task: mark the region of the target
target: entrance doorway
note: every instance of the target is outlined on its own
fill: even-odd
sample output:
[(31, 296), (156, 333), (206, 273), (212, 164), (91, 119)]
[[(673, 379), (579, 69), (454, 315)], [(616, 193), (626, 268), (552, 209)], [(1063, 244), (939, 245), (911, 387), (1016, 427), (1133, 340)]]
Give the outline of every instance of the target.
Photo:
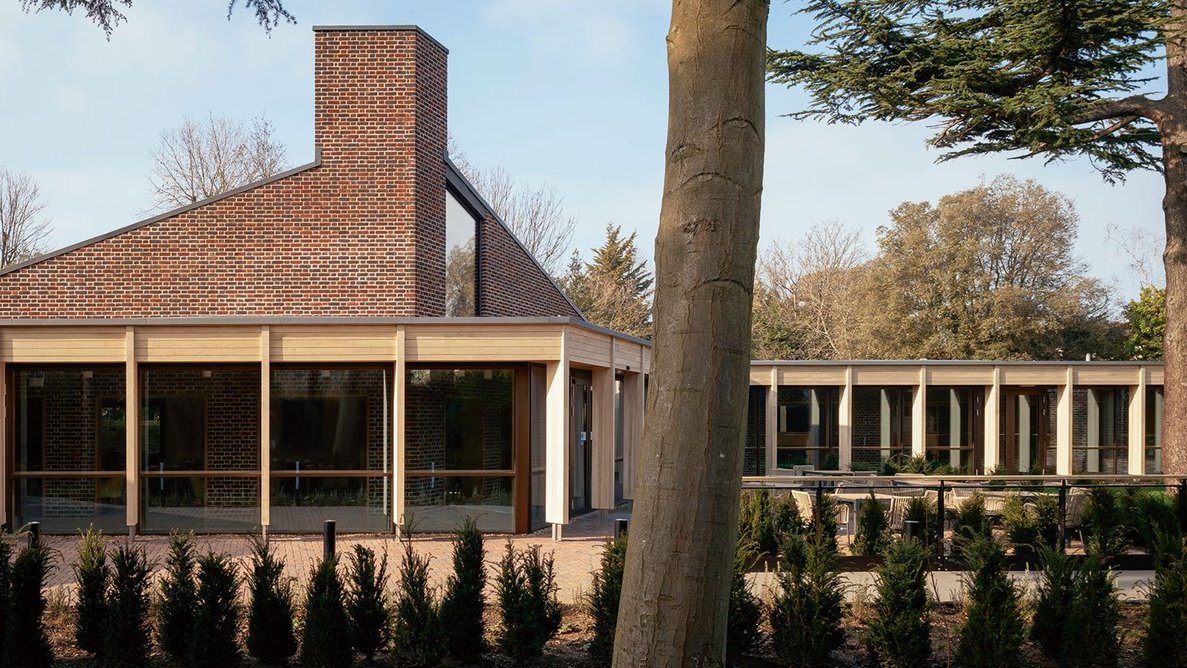
[(1004, 390), (1003, 397), (1001, 427), (1001, 439), (1002, 447), (999, 464), (1005, 474), (1024, 473), (1043, 470), (1047, 467), (1049, 406), (1049, 395), (1045, 389), (1028, 389), (1021, 390)]
[(570, 506), (571, 515), (576, 516), (592, 511), (592, 501), (591, 497), (592, 483), (591, 477), (593, 437), (592, 433), (593, 415), (593, 397), (592, 376), (589, 372), (575, 371), (571, 374), (570, 401)]

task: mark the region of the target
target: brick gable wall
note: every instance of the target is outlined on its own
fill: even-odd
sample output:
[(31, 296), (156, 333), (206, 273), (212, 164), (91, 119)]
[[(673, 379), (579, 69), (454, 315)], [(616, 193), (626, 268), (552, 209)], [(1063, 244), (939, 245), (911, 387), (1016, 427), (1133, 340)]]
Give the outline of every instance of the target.
[[(425, 317), (444, 316), (445, 192), (444, 154), (447, 136), (447, 51), (416, 29), (319, 29), (315, 31), (315, 136), (321, 162), (291, 175), (51, 257), (0, 276), (0, 319), (78, 319), (232, 316)], [(498, 233), (491, 233), (493, 251), (483, 254), (484, 315), (573, 315), (572, 309), (529, 259), (514, 256)]]
[(488, 216), (479, 222), (479, 316), (508, 316), (531, 317), (565, 316), (582, 317), (541, 269), (515, 240), (504, 226)]

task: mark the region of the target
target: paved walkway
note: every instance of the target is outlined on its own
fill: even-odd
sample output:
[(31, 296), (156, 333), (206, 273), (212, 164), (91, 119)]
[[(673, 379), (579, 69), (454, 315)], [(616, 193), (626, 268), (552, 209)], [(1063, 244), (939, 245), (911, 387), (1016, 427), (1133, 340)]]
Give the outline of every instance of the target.
[[(591, 575), (599, 566), (602, 549), (613, 528), (613, 519), (629, 518), (629, 511), (615, 511), (603, 520), (595, 513), (574, 520), (565, 530), (562, 541), (553, 542), (549, 528), (527, 535), (488, 535), (486, 544), (488, 573), (493, 575), (508, 542), (520, 551), (534, 544), (554, 556), (561, 603), (580, 603), (589, 590)], [(271, 541), (279, 557), (284, 560), (286, 572), (303, 586), (308, 580), (311, 567), (322, 557), (322, 536), (302, 535), (273, 535)], [(48, 582), (50, 589), (72, 594), (74, 587), (73, 567), (77, 558), (77, 536), (46, 536), (44, 540), (57, 554)], [(450, 535), (415, 535), (413, 542), (414, 550), (430, 557), (430, 577), (435, 585), (442, 586), (452, 570), (451, 561), (452, 549)], [(390, 534), (339, 534), (337, 546), (339, 555), (348, 554), (356, 543), (381, 553), (387, 550), (392, 583), (404, 544)], [(241, 535), (209, 535), (197, 537), (199, 553), (210, 551), (227, 554), (244, 569), (250, 556), (251, 544), (249, 537)], [(1154, 576), (1151, 571), (1118, 571), (1115, 575), (1121, 598), (1127, 600), (1145, 600), (1146, 587)], [(942, 602), (950, 602), (962, 598), (962, 572), (935, 572), (930, 575), (932, 595)], [(162, 573), (168, 550), (168, 536), (140, 536), (132, 541), (135, 546), (144, 549), (157, 577)], [(874, 575), (868, 571), (843, 574), (849, 598), (873, 596)], [(755, 573), (749, 577), (755, 594), (769, 600), (776, 583), (774, 573)], [(1034, 572), (1016, 572), (1011, 575), (1024, 588), (1033, 591), (1038, 578)], [(111, 536), (109, 545), (120, 544), (126, 537)]]

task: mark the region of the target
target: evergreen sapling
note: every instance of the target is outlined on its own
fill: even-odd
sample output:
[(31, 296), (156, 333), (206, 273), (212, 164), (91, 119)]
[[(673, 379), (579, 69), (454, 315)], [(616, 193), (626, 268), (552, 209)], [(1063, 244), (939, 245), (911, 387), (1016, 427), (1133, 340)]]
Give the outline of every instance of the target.
[(815, 537), (791, 536), (783, 543), (783, 570), (778, 577), (779, 586), (770, 613), (770, 625), (774, 650), (784, 664), (812, 668), (832, 665), (832, 654), (844, 641), (844, 632), (841, 626), (844, 593), (839, 575), (835, 568), (835, 555)]
[(594, 573), (590, 592), (587, 602), (590, 615), (593, 619), (593, 638), (590, 643), (588, 651), (592, 660), (602, 665), (611, 663), (624, 571), (627, 539), (623, 536), (606, 543), (602, 554), (600, 570)]
[(301, 664), (311, 668), (346, 668), (353, 664), (353, 653), (350, 649), (350, 625), (345, 606), (345, 593), (337, 568), (336, 559), (326, 559), (314, 566), (305, 602), (305, 614), (300, 653)]
[(78, 562), (74, 567), (78, 596), (75, 636), (77, 646), (82, 650), (98, 657), (103, 653), (103, 626), (107, 611), (107, 593), (110, 577), (110, 569), (107, 562), (106, 547), (101, 533), (90, 528), (80, 537), (78, 549)]
[(23, 549), (12, 564), (11, 606), (7, 620), (6, 641), (3, 665), (26, 668), (43, 668), (51, 665), (53, 657), (43, 620), (46, 604), (44, 589), (51, 558), (48, 548), (38, 543)]
[(150, 569), (143, 551), (125, 543), (117, 548), (111, 556), (112, 581), (108, 599), (108, 613), (104, 627), (104, 642), (103, 665), (112, 668), (132, 668), (147, 665), (150, 647), (149, 622), (150, 605), (148, 587)]
[(193, 533), (174, 533), (169, 536), (169, 552), (166, 561), (166, 570), (156, 602), (156, 641), (162, 652), (176, 662), (189, 658), (193, 638), (194, 620), (197, 598), (195, 580), (196, 559)]
[(441, 606), (442, 623), (446, 633), (447, 652), (460, 661), (473, 664), (481, 656), (485, 648), (485, 626), (484, 622), (486, 571), (484, 561), (484, 540), (473, 517), (467, 517), (463, 525), (454, 533), (452, 541), (453, 555), (453, 573), (449, 576)]
[(283, 573), (283, 565), (271, 551), (267, 542), (256, 538), (253, 542), (252, 557), (248, 580), (250, 595), (248, 623), (246, 644), (249, 654), (265, 665), (277, 666), (284, 665), (298, 648), (293, 626), (294, 602), (291, 579), (286, 578)]
[(429, 557), (415, 553), (410, 539), (404, 542), (404, 550), (399, 569), (400, 592), (397, 597), (394, 614), (392, 661), (398, 666), (426, 666), (435, 665), (445, 653), (444, 630), (442, 626), (439, 607), (434, 600), (428, 577)]
[(215, 668), (238, 665), (241, 658), (237, 637), (240, 611), (237, 599), (238, 581), (233, 565), (226, 555), (209, 553), (198, 560), (196, 608), (194, 615), (191, 650), (191, 665), (202, 668)]
[(373, 550), (357, 544), (349, 557), (349, 587), (347, 595), (347, 609), (351, 625), (351, 644), (368, 662), (372, 662), (377, 653), (385, 648), (389, 640), (391, 613), (385, 593), (388, 581), (386, 554), (378, 561)]

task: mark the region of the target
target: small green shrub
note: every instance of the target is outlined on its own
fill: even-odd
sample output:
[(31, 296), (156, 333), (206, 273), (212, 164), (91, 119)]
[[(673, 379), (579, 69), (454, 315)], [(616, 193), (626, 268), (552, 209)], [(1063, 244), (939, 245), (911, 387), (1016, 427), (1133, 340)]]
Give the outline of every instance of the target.
[(80, 536), (78, 547), (78, 563), (73, 567), (78, 589), (78, 601), (76, 609), (75, 639), (78, 648), (97, 657), (103, 653), (103, 626), (107, 611), (107, 590), (110, 577), (110, 569), (107, 564), (106, 545), (101, 533), (90, 528)]
[(496, 638), (497, 647), (509, 658), (522, 662), (540, 656), (547, 641), (555, 636), (559, 630), (561, 619), (561, 609), (556, 597), (556, 587), (553, 555), (541, 556), (539, 546), (532, 545), (520, 554), (509, 540), (496, 577), (495, 587), (502, 622)]
[(775, 595), (769, 618), (774, 650), (784, 664), (811, 668), (832, 665), (832, 653), (843, 644), (845, 635), (841, 625), (844, 595), (840, 577), (835, 567), (835, 554), (813, 536), (808, 538), (793, 534), (783, 545), (783, 571), (779, 575), (779, 588)]
[(169, 552), (166, 561), (166, 571), (155, 606), (156, 620), (156, 641), (161, 650), (174, 661), (181, 661), (189, 656), (192, 641), (197, 600), (197, 592), (194, 578), (197, 565), (193, 533), (172, 533), (169, 538)]
[(753, 561), (756, 553), (751, 545), (739, 541), (736, 549), (732, 570), (726, 634), (726, 653), (727, 663), (734, 664), (744, 655), (752, 651), (758, 639), (762, 613), (761, 603), (750, 591), (746, 581), (747, 565)]
[(1130, 518), (1128, 536), (1131, 543), (1140, 547), (1153, 548), (1158, 535), (1177, 537), (1181, 534), (1177, 512), (1176, 500), (1162, 491), (1136, 490), (1127, 490), (1123, 497), (1124, 516)]
[(1119, 627), (1121, 616), (1115, 584), (1110, 570), (1098, 555), (1090, 554), (1083, 560), (1076, 578), (1072, 606), (1065, 625), (1060, 654), (1060, 665), (1074, 668), (1117, 666), (1120, 654)]
[(978, 493), (972, 493), (958, 508), (954, 514), (952, 548), (953, 556), (960, 556), (963, 552), (963, 547), (969, 542), (979, 537), (992, 537), (992, 527), (990, 519), (985, 510), (984, 498)]
[(374, 551), (357, 543), (349, 556), (348, 589), (346, 596), (346, 606), (351, 628), (350, 638), (354, 650), (365, 657), (368, 662), (372, 662), (376, 654), (385, 648), (389, 640), (392, 615), (386, 594), (388, 579), (386, 553), (382, 559), (377, 559)]
[(108, 598), (108, 613), (104, 627), (103, 666), (125, 668), (147, 665), (150, 646), (149, 619), (150, 603), (148, 589), (150, 568), (143, 550), (135, 548), (126, 543), (116, 548), (111, 556), (112, 578)]
[(249, 654), (264, 664), (276, 666), (283, 665), (297, 652), (297, 641), (293, 626), (294, 612), (294, 599), (291, 580), (283, 576), (284, 566), (271, 551), (267, 542), (257, 538), (253, 539), (251, 564), (247, 579), (250, 596), (246, 643)]
[(816, 534), (821, 543), (835, 553), (837, 549), (837, 536), (838, 532), (837, 519), (837, 502), (831, 495), (825, 494), (819, 497), (819, 504), (814, 500), (813, 505), (813, 515), (809, 527), (809, 532)]
[(873, 617), (866, 630), (864, 640), (867, 648), (882, 664), (891, 668), (912, 668), (927, 664), (931, 655), (930, 624), (930, 607), (926, 590), (926, 578), (929, 553), (921, 541), (913, 540), (891, 541), (884, 553), (884, 563), (876, 569), (876, 600), (873, 606)]
[(1064, 551), (1048, 546), (1040, 546), (1038, 550), (1042, 571), (1035, 604), (1030, 636), (1040, 647), (1047, 656), (1053, 659), (1058, 658), (1064, 630), (1072, 606), (1077, 574), (1073, 561)]
[(342, 581), (337, 570), (337, 562), (334, 558), (322, 561), (313, 568), (310, 584), (305, 601), (305, 615), (300, 654), (301, 664), (312, 668), (345, 668), (353, 664), (353, 653), (350, 649), (350, 625), (345, 605), (345, 594)]
[(886, 510), (871, 492), (868, 499), (863, 503), (857, 518), (857, 534), (854, 541), (854, 547), (858, 555), (872, 556), (878, 554), (884, 543), (887, 531), (887, 524)]
[(790, 493), (772, 499), (772, 505), (774, 516), (774, 531), (777, 544), (775, 548), (781, 548), (784, 543), (789, 536), (803, 534), (805, 530), (805, 519), (800, 514), (798, 506)]
[(774, 515), (771, 504), (771, 499), (769, 491), (764, 489), (742, 491), (739, 519), (739, 539), (752, 543), (760, 555), (773, 555), (777, 552), (778, 546), (775, 529)]
[(391, 659), (396, 666), (434, 666), (445, 654), (444, 631), (442, 627), (439, 607), (434, 601), (428, 578), (429, 560), (427, 556), (418, 555), (414, 550), (411, 540), (406, 540), (399, 570), (400, 591), (395, 604)]
[(1164, 666), (1187, 666), (1187, 559), (1184, 554), (1182, 539), (1176, 533), (1170, 536), (1162, 535), (1154, 540), (1155, 560), (1155, 579), (1148, 592), (1149, 605), (1142, 643), (1142, 654), (1145, 665), (1153, 667)]
[(609, 665), (612, 658), (626, 554), (626, 536), (607, 542), (602, 553), (600, 570), (594, 573), (591, 586), (591, 591), (587, 599), (588, 612), (593, 619), (593, 637), (589, 646), (590, 658), (597, 663)]
[(939, 524), (936, 504), (928, 498), (920, 496), (910, 498), (904, 517), (904, 521), (912, 521), (917, 522), (920, 533), (920, 538), (926, 547), (934, 544), (937, 536)]
[(191, 666), (214, 668), (238, 665), (241, 658), (237, 637), (240, 609), (237, 599), (238, 579), (229, 557), (211, 552), (198, 560), (196, 603), (191, 649)]
[(1052, 547), (1058, 545), (1058, 499), (1051, 495), (1040, 495), (1034, 503), (1026, 504), (1017, 495), (1007, 499), (1003, 513), (1003, 521), (1008, 539), (1013, 546), (1017, 554), (1033, 554), (1042, 546)]
[(1084, 508), (1082, 521), (1086, 550), (1096, 553), (1106, 564), (1111, 562), (1117, 557), (1125, 553), (1129, 543), (1127, 523), (1124, 507), (1117, 494), (1106, 488), (1095, 488), (1090, 491)]
[(46, 606), (44, 588), (51, 559), (50, 550), (39, 543), (23, 549), (12, 564), (11, 606), (7, 620), (6, 639), (2, 665), (29, 668), (49, 667), (52, 663), (53, 655), (43, 622), (43, 616)]
[(1021, 646), (1024, 639), (1024, 625), (1020, 608), (1020, 596), (1007, 571), (1004, 551), (992, 538), (977, 537), (965, 544), (965, 556), (972, 572), (965, 582), (967, 593), (966, 616), (959, 630), (959, 638), (954, 664), (971, 668), (1007, 668), (1021, 665)]
[(484, 591), (486, 579), (484, 540), (473, 517), (467, 517), (463, 525), (453, 534), (453, 572), (447, 580), (445, 593), (441, 605), (441, 614), (449, 654), (464, 663), (474, 663), (485, 650), (485, 632), (484, 615), (486, 603)]

